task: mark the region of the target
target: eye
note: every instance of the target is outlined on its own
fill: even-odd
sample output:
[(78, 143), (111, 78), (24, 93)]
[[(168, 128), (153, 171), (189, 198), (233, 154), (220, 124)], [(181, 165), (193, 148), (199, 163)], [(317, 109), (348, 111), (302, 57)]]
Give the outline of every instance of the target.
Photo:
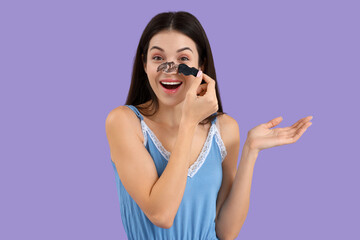
[(190, 60), (186, 57), (182, 57), (181, 60), (184, 61), (186, 60), (183, 60), (184, 58), (188, 60)]
[(159, 56), (155, 56), (151, 59), (157, 60), (161, 60), (159, 59), (155, 59), (158, 58), (162, 58)]

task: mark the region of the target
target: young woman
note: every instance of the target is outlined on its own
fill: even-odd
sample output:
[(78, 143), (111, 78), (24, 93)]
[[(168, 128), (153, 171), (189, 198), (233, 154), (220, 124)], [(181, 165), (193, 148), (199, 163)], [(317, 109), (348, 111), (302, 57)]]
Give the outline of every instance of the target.
[[(204, 30), (199, 22), (192, 14), (185, 12), (169, 12), (156, 15), (147, 25), (141, 37), (135, 58), (130, 89), (125, 106), (120, 106), (110, 112), (106, 120), (106, 131), (110, 147), (112, 163), (115, 171), (122, 220), (128, 239), (154, 239), (158, 240), (181, 239), (202, 239), (207, 240), (236, 238), (246, 218), (249, 206), (250, 192), (254, 165), (260, 150), (272, 147), (296, 142), (310, 125), (310, 116), (300, 120), (290, 127), (270, 129), (281, 122), (281, 116), (250, 130), (244, 145), (238, 170), (237, 165), (240, 143), (238, 122), (223, 112), (211, 49)], [(159, 65), (166, 62), (182, 63), (200, 70), (197, 76), (180, 74), (176, 72), (158, 71)]]

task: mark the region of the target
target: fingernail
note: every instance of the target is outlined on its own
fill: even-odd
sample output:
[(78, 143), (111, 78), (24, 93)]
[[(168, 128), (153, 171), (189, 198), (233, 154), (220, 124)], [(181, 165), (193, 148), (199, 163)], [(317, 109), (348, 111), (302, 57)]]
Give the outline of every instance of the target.
[(196, 77), (200, 77), (202, 75), (202, 71), (200, 70), (199, 70)]

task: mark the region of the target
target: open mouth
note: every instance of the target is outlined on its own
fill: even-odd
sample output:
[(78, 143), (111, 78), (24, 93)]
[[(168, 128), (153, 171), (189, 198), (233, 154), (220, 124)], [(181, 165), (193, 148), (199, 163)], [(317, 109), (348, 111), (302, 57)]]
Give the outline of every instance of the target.
[(162, 86), (167, 89), (172, 90), (176, 89), (181, 86), (182, 82), (181, 83), (173, 84), (169, 84), (161, 83)]

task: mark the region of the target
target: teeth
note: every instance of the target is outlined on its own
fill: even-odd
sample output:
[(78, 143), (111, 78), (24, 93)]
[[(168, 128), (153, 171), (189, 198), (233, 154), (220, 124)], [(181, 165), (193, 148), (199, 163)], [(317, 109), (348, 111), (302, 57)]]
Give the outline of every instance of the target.
[(169, 85), (176, 85), (182, 83), (180, 82), (161, 82), (162, 84)]

